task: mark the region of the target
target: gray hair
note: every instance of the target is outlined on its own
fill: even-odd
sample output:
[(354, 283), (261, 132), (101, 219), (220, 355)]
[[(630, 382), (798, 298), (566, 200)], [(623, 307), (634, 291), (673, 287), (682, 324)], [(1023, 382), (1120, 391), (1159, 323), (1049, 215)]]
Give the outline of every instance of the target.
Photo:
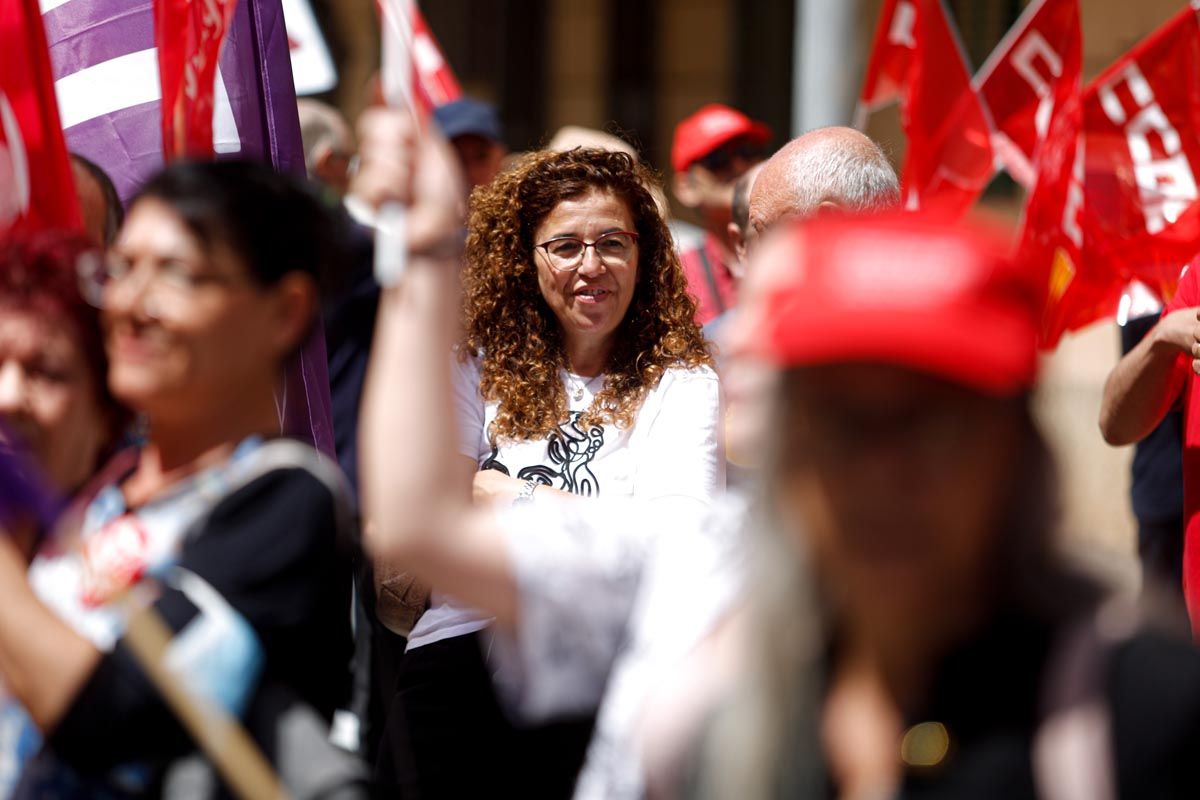
[(832, 202), (850, 212), (878, 212), (894, 207), (900, 203), (900, 189), (897, 175), (881, 148), (874, 142), (865, 137), (849, 143), (842, 137), (823, 136), (817, 131), (810, 135), (812, 143), (796, 150), (789, 162), (788, 174), (798, 209), (806, 216), (815, 213), (822, 202)]

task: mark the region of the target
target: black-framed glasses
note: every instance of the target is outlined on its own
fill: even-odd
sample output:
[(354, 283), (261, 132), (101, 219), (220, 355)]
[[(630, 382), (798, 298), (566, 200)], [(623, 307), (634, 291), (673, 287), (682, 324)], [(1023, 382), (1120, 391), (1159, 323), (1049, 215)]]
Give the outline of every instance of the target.
[(551, 267), (559, 271), (572, 271), (582, 266), (587, 248), (593, 248), (600, 261), (607, 266), (620, 266), (629, 264), (634, 256), (639, 237), (637, 233), (626, 231), (616, 231), (603, 235), (591, 243), (576, 237), (557, 237), (536, 245), (537, 249), (543, 250)]

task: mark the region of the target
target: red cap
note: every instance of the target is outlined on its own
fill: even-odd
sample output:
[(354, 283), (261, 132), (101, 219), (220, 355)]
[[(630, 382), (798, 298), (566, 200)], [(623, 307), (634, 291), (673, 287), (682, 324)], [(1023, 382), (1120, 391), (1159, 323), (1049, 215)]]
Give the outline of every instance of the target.
[(1042, 305), (1035, 279), (1012, 259), (1008, 243), (993, 231), (976, 226), (935, 221), (910, 214), (891, 214), (877, 217), (828, 217), (800, 226), (785, 234), (790, 240), (766, 252), (793, 259), (789, 279), (769, 294), (763, 338), (764, 353), (779, 365), (790, 367), (849, 362), (896, 364), (931, 374), (994, 396), (1013, 396), (1031, 388), (1039, 370), (1037, 342)]
[(735, 138), (747, 136), (764, 146), (771, 138), (771, 129), (763, 123), (752, 120), (744, 114), (728, 106), (720, 104), (710, 104), (703, 107), (679, 123), (675, 130), (671, 157), (674, 170), (682, 173), (695, 162)]

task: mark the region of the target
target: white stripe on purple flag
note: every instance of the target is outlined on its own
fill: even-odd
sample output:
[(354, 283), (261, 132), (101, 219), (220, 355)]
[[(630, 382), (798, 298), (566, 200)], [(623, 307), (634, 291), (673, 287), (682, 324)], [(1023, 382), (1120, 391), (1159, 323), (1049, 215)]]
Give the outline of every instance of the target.
[[(40, 0), (68, 148), (99, 164), (112, 178), (124, 202), (162, 166), (160, 97), (151, 0)], [(221, 54), (215, 99), (214, 142), (218, 154), (235, 154), (267, 160), (279, 171), (303, 177), (304, 164), (286, 30), (279, 0), (240, 0)], [(310, 442), (327, 455), (334, 452), (324, 340), (320, 326), (288, 371), (282, 398), (282, 424), (286, 433)]]

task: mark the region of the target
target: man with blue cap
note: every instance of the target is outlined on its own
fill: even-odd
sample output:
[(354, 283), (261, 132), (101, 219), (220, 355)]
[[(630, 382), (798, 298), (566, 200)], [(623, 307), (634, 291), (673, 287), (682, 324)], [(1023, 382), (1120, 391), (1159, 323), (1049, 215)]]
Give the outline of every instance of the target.
[(495, 108), (489, 104), (467, 96), (435, 108), (434, 117), (446, 139), (452, 144), (458, 156), (469, 190), (492, 181), (499, 172), (508, 149), (504, 141), (503, 129)]

